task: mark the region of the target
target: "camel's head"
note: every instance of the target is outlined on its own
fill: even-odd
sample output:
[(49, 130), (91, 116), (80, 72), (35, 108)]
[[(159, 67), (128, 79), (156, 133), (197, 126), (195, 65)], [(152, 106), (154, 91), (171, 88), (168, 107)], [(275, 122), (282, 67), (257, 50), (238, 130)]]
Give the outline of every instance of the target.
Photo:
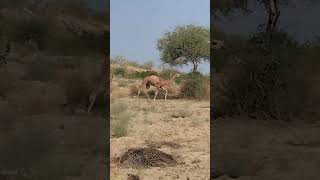
[(181, 75), (179, 74), (175, 74), (174, 73), (173, 78), (177, 78)]
[(173, 77), (171, 73), (170, 72), (170, 77), (172, 77), (176, 78), (180, 76), (181, 75), (177, 73), (173, 74)]

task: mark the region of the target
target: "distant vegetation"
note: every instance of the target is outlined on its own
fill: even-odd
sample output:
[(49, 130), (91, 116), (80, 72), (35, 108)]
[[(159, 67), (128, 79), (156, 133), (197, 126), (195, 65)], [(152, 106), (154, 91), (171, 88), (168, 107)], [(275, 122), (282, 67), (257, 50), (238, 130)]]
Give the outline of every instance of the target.
[[(163, 66), (157, 71), (150, 70), (150, 68), (146, 68), (145, 65), (140, 65), (129, 60), (121, 56), (118, 56), (110, 61), (115, 64), (119, 64), (122, 66), (116, 66), (111, 69), (112, 74), (119, 77), (129, 79), (135, 80), (139, 80), (139, 86), (141, 80), (148, 76), (152, 75), (156, 75), (165, 79), (169, 79), (176, 73), (180, 74), (180, 77), (176, 79), (174, 84), (169, 85), (169, 87), (166, 87), (169, 93), (177, 93), (177, 90), (180, 89), (180, 93), (179, 98), (184, 98), (209, 99), (210, 97), (210, 77), (202, 74), (198, 72), (193, 72), (187, 73), (181, 72), (174, 68), (170, 67)], [(130, 88), (130, 95), (136, 95), (138, 91), (139, 87), (136, 85), (132, 85), (128, 88)], [(141, 71), (129, 71), (128, 68), (130, 66), (144, 69)], [(123, 84), (122, 82), (119, 82), (119, 86)]]
[(315, 111), (319, 104), (319, 99), (314, 92), (320, 89), (316, 80), (320, 74), (313, 70), (320, 68), (320, 63), (315, 61), (320, 57), (319, 50), (319, 43), (315, 42), (312, 43), (300, 44), (285, 33), (281, 32), (273, 33), (272, 41), (268, 43), (264, 33), (258, 33), (254, 35), (249, 39), (232, 36), (226, 38), (229, 48), (224, 51), (215, 52), (215, 58), (214, 65), (218, 74), (221, 78), (213, 83), (215, 105), (214, 110), (216, 116), (225, 115), (247, 114), (254, 117), (265, 118), (271, 117), (276, 119), (289, 120), (303, 116), (308, 112)]

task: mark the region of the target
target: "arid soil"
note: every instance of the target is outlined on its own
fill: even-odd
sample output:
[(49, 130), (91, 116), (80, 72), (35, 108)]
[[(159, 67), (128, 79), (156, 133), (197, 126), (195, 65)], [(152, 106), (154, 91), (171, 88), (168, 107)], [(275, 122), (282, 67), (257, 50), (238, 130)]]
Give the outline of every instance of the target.
[(125, 97), (115, 99), (116, 102), (121, 102), (128, 105), (128, 110), (132, 115), (129, 122), (128, 135), (123, 137), (111, 137), (110, 144), (111, 151), (110, 156), (113, 159), (120, 156), (128, 150), (134, 148), (152, 147), (173, 156), (177, 161), (177, 165), (169, 167), (130, 168), (117, 165), (113, 160), (111, 163), (111, 180), (127, 179), (129, 174), (138, 175), (140, 179), (145, 180), (161, 179), (165, 180), (180, 179), (200, 180), (205, 179), (209, 179), (210, 155), (210, 116), (210, 101), (182, 100), (169, 100), (165, 101), (161, 99), (154, 101), (148, 101), (143, 97)]
[(278, 180), (291, 179), (289, 180), (319, 179), (320, 151), (320, 140), (317, 138), (320, 131), (320, 123), (306, 123), (300, 120), (290, 123), (271, 120), (262, 120), (234, 117), (236, 118), (219, 118), (213, 121), (213, 129), (211, 129), (212, 140), (213, 142), (212, 150), (214, 154), (211, 169), (214, 175), (214, 179), (221, 180), (228, 180), (232, 179), (243, 180)]

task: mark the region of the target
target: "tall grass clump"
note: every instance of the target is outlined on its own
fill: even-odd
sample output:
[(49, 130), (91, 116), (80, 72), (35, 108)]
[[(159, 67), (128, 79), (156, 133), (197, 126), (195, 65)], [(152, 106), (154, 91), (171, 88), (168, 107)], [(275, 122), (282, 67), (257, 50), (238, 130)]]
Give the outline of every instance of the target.
[(128, 113), (128, 109), (127, 105), (124, 104), (119, 102), (111, 102), (110, 111), (111, 117), (110, 115), (111, 120), (110, 124), (111, 128), (111, 133), (116, 137), (122, 137), (127, 135), (128, 133), (128, 124), (131, 117), (129, 111)]

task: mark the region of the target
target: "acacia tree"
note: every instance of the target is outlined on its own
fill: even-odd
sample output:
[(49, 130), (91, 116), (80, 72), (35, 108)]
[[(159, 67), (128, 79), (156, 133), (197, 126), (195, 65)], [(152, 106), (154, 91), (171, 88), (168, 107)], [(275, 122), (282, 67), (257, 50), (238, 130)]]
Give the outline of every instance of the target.
[(167, 31), (162, 38), (157, 41), (157, 48), (161, 54), (161, 60), (165, 63), (175, 66), (179, 66), (186, 65), (190, 63), (193, 65), (193, 72), (197, 71), (199, 64), (203, 61), (209, 61), (210, 55), (210, 40), (209, 29), (201, 26), (191, 24), (187, 25), (178, 26), (172, 31)]

